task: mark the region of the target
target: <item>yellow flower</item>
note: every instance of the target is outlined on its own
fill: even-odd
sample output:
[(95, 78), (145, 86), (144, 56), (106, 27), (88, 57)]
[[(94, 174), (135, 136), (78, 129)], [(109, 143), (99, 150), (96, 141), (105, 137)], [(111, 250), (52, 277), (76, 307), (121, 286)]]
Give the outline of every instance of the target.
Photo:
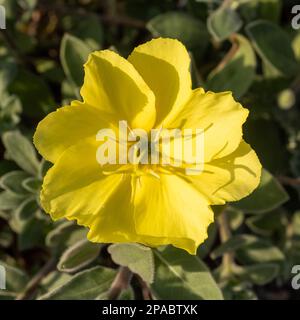
[[(41, 194), (41, 204), (54, 220), (65, 217), (89, 228), (88, 239), (94, 242), (136, 242), (151, 246), (171, 244), (195, 254), (197, 248), (207, 237), (207, 228), (213, 220), (213, 212), (210, 206), (238, 200), (250, 194), (257, 186), (260, 179), (261, 165), (254, 151), (242, 140), (242, 126), (249, 112), (235, 101), (230, 92), (217, 93), (207, 92), (200, 88), (191, 90), (190, 59), (186, 48), (177, 40), (159, 38), (136, 47), (127, 60), (112, 51), (106, 50), (92, 53), (85, 65), (85, 78), (81, 93), (84, 102), (75, 101), (50, 114), (38, 125), (34, 138), (35, 145), (43, 157), (54, 164), (45, 177)], [(139, 128), (149, 131), (153, 128), (203, 128), (205, 133), (204, 154), (204, 171), (198, 175), (185, 175), (184, 166), (178, 167), (155, 165), (114, 164), (100, 165), (95, 158), (100, 142), (95, 139), (100, 128), (110, 128), (116, 132), (119, 120), (126, 120), (130, 129)]]

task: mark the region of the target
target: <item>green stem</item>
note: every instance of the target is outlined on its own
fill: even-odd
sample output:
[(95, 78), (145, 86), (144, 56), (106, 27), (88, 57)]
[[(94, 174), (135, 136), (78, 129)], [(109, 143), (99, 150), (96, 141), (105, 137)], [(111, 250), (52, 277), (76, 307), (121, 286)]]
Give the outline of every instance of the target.
[[(218, 216), (219, 231), (221, 242), (224, 243), (228, 241), (231, 237), (232, 236), (229, 223), (227, 214), (226, 209)], [(227, 277), (231, 274), (232, 268), (234, 264), (234, 256), (233, 252), (228, 252), (223, 254), (222, 261), (223, 270), (222, 273), (222, 277)]]

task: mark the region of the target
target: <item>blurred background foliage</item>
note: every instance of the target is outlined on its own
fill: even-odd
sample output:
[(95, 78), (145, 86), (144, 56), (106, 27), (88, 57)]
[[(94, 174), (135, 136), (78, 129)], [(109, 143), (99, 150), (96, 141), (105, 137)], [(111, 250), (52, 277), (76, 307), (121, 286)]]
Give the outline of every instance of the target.
[[(106, 0), (101, 1), (87, 0), (0, 0), (6, 11), (7, 29), (0, 31), (0, 210), (0, 263), (7, 269), (7, 290), (0, 290), (0, 299), (262, 299), (299, 299), (299, 291), (291, 288), (292, 266), (300, 263), (300, 116), (300, 31), (291, 29), (291, 9), (298, 1), (280, 0)], [(31, 142), (35, 126), (45, 115), (79, 97), (79, 89), (83, 80), (83, 65), (90, 51), (109, 48), (127, 56), (135, 46), (157, 36), (177, 38), (185, 44), (191, 54), (193, 83), (194, 87), (202, 86), (208, 90), (218, 91), (231, 90), (236, 98), (250, 110), (249, 120), (244, 127), (244, 137), (257, 152), (264, 168), (260, 186), (251, 196), (225, 207), (215, 207), (216, 221), (209, 229), (209, 237), (199, 249), (197, 256), (191, 256), (181, 250), (169, 247), (152, 249), (136, 244), (119, 244), (109, 245), (89, 243), (86, 239), (87, 230), (67, 221), (52, 222), (39, 206), (39, 192), (43, 177), (50, 165), (38, 156)]]

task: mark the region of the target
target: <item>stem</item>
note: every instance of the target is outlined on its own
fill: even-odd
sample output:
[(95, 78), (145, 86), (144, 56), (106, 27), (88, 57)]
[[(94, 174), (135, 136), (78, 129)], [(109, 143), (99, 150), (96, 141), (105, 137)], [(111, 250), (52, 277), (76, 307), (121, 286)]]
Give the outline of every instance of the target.
[(232, 44), (232, 45), (230, 49), (226, 55), (224, 57), (217, 67), (216, 66), (215, 72), (218, 72), (222, 70), (227, 64), (235, 55), (239, 48), (239, 45), (234, 34), (229, 38)]
[(16, 300), (26, 300), (30, 298), (30, 297), (34, 292), (37, 288), (44, 277), (54, 270), (57, 262), (56, 258), (51, 258), (42, 268), (31, 280), (26, 287), (25, 290), (16, 297)]
[(137, 279), (141, 288), (142, 294), (144, 300), (153, 300), (151, 292), (146, 282), (138, 275), (137, 274)]
[(111, 300), (115, 300), (118, 298), (122, 291), (127, 289), (133, 275), (129, 268), (121, 266), (109, 290), (108, 295), (108, 299)]
[(280, 181), (279, 182), (285, 185), (295, 186), (299, 186), (300, 184), (300, 176), (299, 178), (295, 178), (284, 176), (280, 176), (276, 178)]
[[(228, 241), (231, 237), (232, 236), (231, 232), (227, 215), (226, 209), (218, 216), (219, 231), (221, 242), (224, 243)], [(234, 256), (233, 252), (228, 252), (223, 254), (222, 260), (223, 270), (222, 276), (227, 277), (231, 272), (232, 266), (234, 263)]]

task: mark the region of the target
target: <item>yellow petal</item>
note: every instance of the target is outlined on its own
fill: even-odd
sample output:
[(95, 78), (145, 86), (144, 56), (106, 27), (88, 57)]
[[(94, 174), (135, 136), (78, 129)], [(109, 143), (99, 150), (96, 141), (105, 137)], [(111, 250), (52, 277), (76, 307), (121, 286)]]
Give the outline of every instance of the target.
[(81, 103), (77, 101), (74, 101), (71, 106), (67, 106), (60, 108), (56, 111), (49, 114), (39, 123), (34, 136), (34, 143), (40, 154), (46, 159), (51, 162), (55, 162), (65, 150), (82, 139), (91, 136), (96, 137), (97, 132), (102, 128), (106, 128), (111, 126), (110, 116), (100, 112), (95, 108)]
[(64, 217), (69, 220), (76, 220), (78, 224), (89, 228), (88, 239), (93, 242), (109, 243), (126, 242), (138, 242), (150, 246), (155, 246), (171, 244), (194, 253), (197, 247), (193, 239), (181, 238), (176, 235), (173, 237), (161, 237), (157, 235), (150, 236), (136, 233), (134, 217), (134, 209), (132, 199), (132, 179), (130, 174), (121, 174), (103, 175), (97, 164), (94, 161), (95, 144), (90, 140), (78, 144), (68, 149), (48, 172), (44, 180), (41, 196), (41, 203), (46, 212), (50, 213), (52, 219), (56, 220)]
[[(121, 174), (104, 175), (95, 160), (94, 149), (95, 147), (91, 140), (83, 144), (79, 144), (67, 150), (54, 166), (48, 172), (44, 180), (41, 196), (41, 203), (46, 212), (50, 213), (51, 217), (55, 220), (63, 217), (69, 220), (76, 220), (78, 224), (90, 228), (88, 235), (89, 240), (95, 242), (137, 242), (139, 238), (136, 234), (134, 228), (133, 211), (131, 201), (131, 175)], [(81, 158), (78, 154), (82, 154)]]
[(182, 43), (177, 40), (165, 38), (158, 38), (150, 41), (135, 48), (128, 59), (134, 66), (142, 76), (155, 95), (156, 103), (156, 109), (157, 115), (156, 124), (159, 125), (170, 111), (174, 112), (187, 101), (191, 93), (190, 59), (188, 52)]
[(129, 124), (132, 128), (142, 128), (146, 130), (151, 129), (155, 121), (155, 99), (154, 95), (136, 70), (128, 61), (112, 51), (108, 50), (93, 52), (89, 57), (88, 61), (85, 65), (85, 74), (84, 83), (81, 92), (84, 101), (91, 105), (107, 112), (114, 113), (117, 120), (127, 120)]
[(202, 89), (193, 90), (193, 95), (187, 104), (181, 109), (179, 114), (175, 117), (168, 124), (170, 127), (175, 128), (204, 129), (204, 157), (205, 163), (216, 158), (221, 158), (233, 152), (240, 144), (242, 137), (242, 125), (245, 122), (249, 112), (233, 99), (231, 92), (226, 92), (218, 93), (208, 92), (204, 93)]
[(89, 215), (96, 214), (104, 204), (106, 200), (114, 191), (114, 187), (120, 183), (121, 175), (110, 175), (108, 176), (103, 174), (103, 169), (98, 163), (96, 159), (96, 151), (98, 146), (94, 137), (82, 140), (75, 145), (66, 150), (47, 173), (44, 179), (41, 194), (41, 203), (46, 212), (50, 213), (53, 219), (78, 215), (85, 215), (89, 220)]
[[(141, 176), (136, 184), (134, 200), (134, 214), (136, 230), (137, 234), (147, 236), (153, 236), (165, 238), (175, 245), (184, 249), (191, 253), (195, 253), (197, 246), (206, 239), (208, 226), (213, 220), (213, 213), (204, 197), (190, 184), (175, 175), (161, 174), (159, 179), (152, 176)], [(176, 243), (173, 242), (176, 238)]]
[(214, 160), (211, 163), (205, 164), (204, 172), (197, 176), (185, 176), (208, 200), (212, 204), (224, 204), (225, 202), (236, 201), (241, 199), (247, 196), (255, 190), (259, 183), (260, 179), (262, 166), (256, 154), (246, 142), (242, 141), (237, 149), (231, 154), (223, 158)]
[(197, 247), (207, 236), (207, 228), (213, 219), (212, 212), (204, 199), (192, 186), (176, 176), (163, 175), (160, 181), (153, 177), (142, 176), (139, 182), (128, 174), (118, 174), (104, 175), (95, 158), (95, 151), (98, 145), (91, 139), (86, 139), (66, 150), (54, 165), (48, 172), (44, 180), (41, 195), (41, 203), (45, 211), (49, 213), (54, 220), (64, 217), (71, 220), (77, 220), (77, 223), (90, 228), (88, 235), (89, 240), (95, 242), (138, 242), (150, 246), (155, 246), (171, 244), (195, 254)]
[(136, 243), (140, 243), (152, 247), (171, 244), (177, 247), (182, 248), (188, 251), (192, 254), (195, 254), (197, 247), (193, 239), (174, 237), (161, 237), (158, 235), (151, 236), (137, 233), (136, 230), (134, 218), (134, 209), (132, 201), (132, 180), (130, 175), (124, 174), (120, 183), (115, 191), (110, 197), (100, 212), (92, 217), (86, 225), (86, 219), (82, 218), (76, 220), (80, 223), (84, 224), (90, 228), (88, 235), (88, 239), (93, 242), (106, 243), (114, 243), (123, 242), (127, 243), (131, 242)]

